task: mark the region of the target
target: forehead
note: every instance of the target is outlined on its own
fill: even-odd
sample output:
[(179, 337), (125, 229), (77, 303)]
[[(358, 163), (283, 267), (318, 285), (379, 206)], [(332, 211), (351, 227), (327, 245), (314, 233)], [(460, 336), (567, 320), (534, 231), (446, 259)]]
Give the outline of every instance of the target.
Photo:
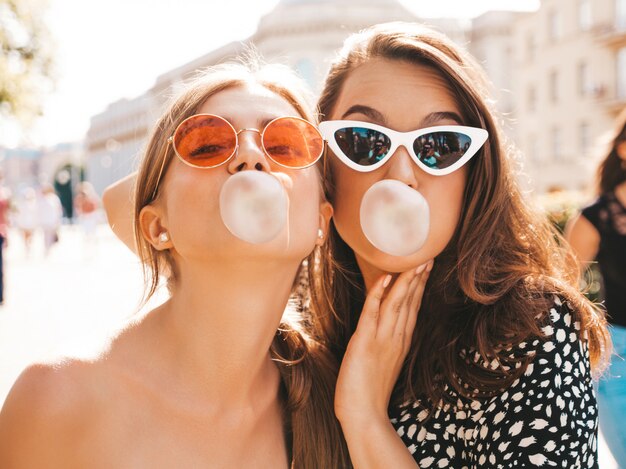
[(214, 95), (209, 97), (199, 108), (197, 113), (204, 113), (215, 114), (236, 119), (246, 116), (261, 119), (268, 117), (291, 116), (300, 117), (299, 113), (286, 99), (272, 91), (261, 85), (252, 83), (252, 84), (239, 85), (219, 92)]
[(387, 118), (388, 124), (399, 130), (409, 130), (430, 114), (436, 112), (448, 112), (461, 114), (460, 108), (448, 83), (437, 70), (429, 66), (410, 63), (405, 61), (376, 58), (368, 61), (351, 72), (344, 83), (333, 112), (332, 119), (342, 119), (347, 111), (355, 105), (366, 106), (377, 110)]

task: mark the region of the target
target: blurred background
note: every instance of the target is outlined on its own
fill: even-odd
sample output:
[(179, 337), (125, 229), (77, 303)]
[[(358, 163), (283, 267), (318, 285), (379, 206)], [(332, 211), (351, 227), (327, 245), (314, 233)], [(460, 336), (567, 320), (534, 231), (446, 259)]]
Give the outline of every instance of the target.
[[(614, 119), (626, 103), (626, 0), (491, 0), (426, 2), (414, 0), (258, 0), (254, 1), (118, 0), (81, 2), (77, 0), (0, 0), (0, 211), (1, 221), (7, 229), (4, 257), (5, 297), (0, 308), (0, 404), (20, 370), (30, 361), (55, 354), (84, 352), (100, 343), (137, 310), (142, 291), (141, 269), (136, 258), (111, 235), (102, 212), (100, 197), (105, 187), (133, 171), (151, 128), (173, 88), (199, 69), (235, 58), (253, 45), (267, 61), (290, 64), (317, 93), (334, 54), (349, 34), (376, 23), (397, 20), (423, 22), (436, 27), (467, 48), (483, 66), (493, 85), (492, 95), (510, 141), (520, 150), (520, 183), (561, 230), (574, 212), (593, 199), (593, 169), (605, 152)], [(588, 280), (590, 295), (599, 300), (600, 283), (594, 270)], [(602, 446), (600, 467), (615, 467), (610, 454)]]

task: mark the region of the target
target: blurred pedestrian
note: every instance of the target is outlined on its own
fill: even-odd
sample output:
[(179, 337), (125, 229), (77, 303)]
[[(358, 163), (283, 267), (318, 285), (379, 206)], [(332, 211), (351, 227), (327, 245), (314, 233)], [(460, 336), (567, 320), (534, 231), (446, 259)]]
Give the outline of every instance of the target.
[(44, 249), (45, 255), (48, 255), (51, 248), (59, 239), (59, 231), (63, 214), (61, 202), (53, 187), (49, 184), (45, 184), (42, 188), (42, 195), (39, 204), (39, 221), (43, 232), (44, 240)]
[(23, 190), (17, 201), (17, 210), (15, 222), (23, 237), (26, 252), (27, 256), (30, 253), (33, 235), (39, 223), (39, 212), (37, 198), (35, 190), (31, 187), (28, 187)]
[(4, 268), (3, 261), (4, 263), (3, 249), (7, 246), (9, 221), (10, 201), (10, 190), (2, 185), (3, 176), (0, 172), (0, 305), (4, 304)]
[(617, 119), (617, 128), (608, 153), (599, 166), (597, 173), (598, 184), (597, 199), (570, 222), (566, 231), (566, 236), (583, 267), (596, 259), (603, 277), (605, 304), (616, 356), (612, 360), (607, 376), (600, 381), (598, 389), (601, 428), (615, 459), (626, 467), (626, 433), (623, 426), (626, 418), (626, 330), (626, 108)]
[(82, 227), (86, 238), (91, 240), (95, 235), (95, 231), (97, 226), (99, 215), (100, 200), (91, 183), (84, 181), (79, 184), (77, 194), (74, 200), (74, 208), (76, 216), (78, 217), (79, 223)]

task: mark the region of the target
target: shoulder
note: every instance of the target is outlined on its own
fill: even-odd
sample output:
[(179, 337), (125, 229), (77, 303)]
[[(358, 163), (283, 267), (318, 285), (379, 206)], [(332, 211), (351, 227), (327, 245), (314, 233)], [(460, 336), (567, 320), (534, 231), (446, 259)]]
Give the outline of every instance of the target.
[(598, 420), (596, 401), (593, 389), (586, 335), (581, 332), (581, 326), (570, 307), (559, 298), (555, 298), (554, 303), (549, 312), (549, 317), (542, 329), (543, 336), (522, 344), (532, 358), (524, 372), (508, 389), (488, 402), (481, 420), (480, 436), (483, 448), (493, 452), (497, 460), (515, 459), (529, 464), (552, 465), (559, 461), (567, 461), (569, 467), (584, 465), (593, 466), (597, 454), (595, 450)]
[(582, 218), (583, 218), (595, 225), (599, 224), (601, 212), (606, 208), (609, 202), (607, 196), (608, 195), (601, 195), (595, 200), (590, 204), (582, 208), (581, 212)]
[(88, 363), (77, 360), (70, 360), (62, 362), (34, 364), (24, 370), (11, 389), (0, 412), (0, 467), (33, 467), (37, 466), (56, 467), (54, 461), (58, 461), (59, 465), (71, 454), (71, 442), (77, 435), (82, 423), (92, 415), (94, 396), (90, 379), (93, 375)]
[[(538, 318), (541, 324), (541, 336), (531, 336), (525, 341), (505, 350), (512, 356), (520, 357), (524, 355), (530, 359), (523, 377), (548, 377), (557, 376), (562, 373), (571, 373), (590, 382), (591, 378), (587, 334), (582, 331), (580, 321), (571, 306), (561, 298), (555, 295), (545, 317)], [(557, 378), (556, 385), (560, 387), (561, 383)]]

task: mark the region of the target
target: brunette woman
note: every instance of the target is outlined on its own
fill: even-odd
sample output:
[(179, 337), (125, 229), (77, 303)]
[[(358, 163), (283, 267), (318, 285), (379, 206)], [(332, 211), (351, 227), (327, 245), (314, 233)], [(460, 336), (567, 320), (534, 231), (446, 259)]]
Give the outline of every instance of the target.
[[(335, 210), (328, 242), (325, 246), (324, 272), (319, 280), (326, 288), (326, 296), (332, 297), (336, 315), (322, 323), (330, 346), (342, 363), (334, 402), (355, 468), (560, 466), (565, 467), (597, 467), (597, 409), (592, 384), (592, 371), (599, 373), (610, 344), (603, 315), (578, 292), (574, 258), (559, 244), (544, 217), (534, 212), (519, 191), (514, 177), (515, 153), (505, 142), (489, 104), (486, 81), (472, 57), (444, 35), (415, 24), (394, 23), (375, 26), (349, 38), (329, 72), (319, 103), (322, 119), (320, 130), (330, 146), (326, 161), (327, 195)], [(425, 198), (430, 210), (430, 227), (424, 245), (412, 254), (398, 256), (376, 247), (362, 226), (364, 198), (375, 185), (386, 180), (401, 183)], [(381, 342), (373, 318), (360, 313), (366, 293), (374, 289), (382, 273), (406, 271), (435, 257), (435, 261), (412, 336), (396, 335), (397, 341), (411, 345), (400, 347)], [(388, 152), (364, 161), (356, 143), (385, 141)], [(439, 145), (437, 161), (424, 161), (423, 142)]]
[(566, 231), (567, 238), (584, 269), (594, 260), (598, 262), (603, 279), (605, 307), (607, 312), (615, 354), (608, 373), (600, 382), (598, 388), (598, 400), (601, 418), (601, 429), (614, 457), (618, 462), (626, 464), (626, 434), (622, 429), (626, 415), (626, 309), (626, 110), (616, 119), (616, 127), (608, 153), (599, 166), (597, 175), (598, 183), (598, 198), (590, 205), (584, 208), (579, 216), (573, 218)]

